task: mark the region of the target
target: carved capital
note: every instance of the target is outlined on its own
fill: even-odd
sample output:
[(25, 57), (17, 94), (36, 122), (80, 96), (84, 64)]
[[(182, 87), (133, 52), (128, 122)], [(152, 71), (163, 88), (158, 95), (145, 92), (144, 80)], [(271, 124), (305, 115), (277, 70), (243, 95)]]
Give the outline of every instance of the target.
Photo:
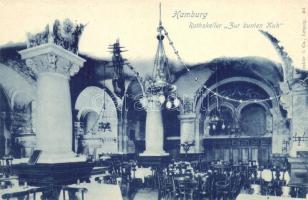
[(46, 44), (39, 46), (23, 50), (19, 52), (25, 61), (27, 66), (33, 70), (37, 77), (40, 73), (48, 72), (61, 74), (68, 77), (75, 75), (83, 65), (85, 60), (74, 54), (68, 51), (57, 45), (50, 43)]

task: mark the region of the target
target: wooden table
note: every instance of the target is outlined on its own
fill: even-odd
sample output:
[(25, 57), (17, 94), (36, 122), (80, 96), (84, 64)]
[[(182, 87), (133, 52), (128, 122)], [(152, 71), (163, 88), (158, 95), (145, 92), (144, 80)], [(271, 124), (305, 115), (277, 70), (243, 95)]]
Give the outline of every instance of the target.
[(121, 200), (123, 199), (119, 185), (104, 184), (92, 183), (82, 183), (78, 184), (74, 184), (63, 187), (63, 200), (67, 200), (66, 197), (65, 193), (68, 192), (72, 191), (72, 192), (76, 191), (80, 191), (81, 193), (81, 199), (83, 200), (87, 199), (88, 200)]
[(0, 190), (0, 192), (2, 199), (9, 200), (10, 198), (23, 197), (27, 196), (27, 200), (28, 198), (29, 200), (30, 194), (33, 194), (33, 200), (37, 199), (36, 198), (36, 192), (40, 192), (42, 189), (43, 188), (32, 186), (17, 186), (15, 187), (9, 188), (2, 190)]

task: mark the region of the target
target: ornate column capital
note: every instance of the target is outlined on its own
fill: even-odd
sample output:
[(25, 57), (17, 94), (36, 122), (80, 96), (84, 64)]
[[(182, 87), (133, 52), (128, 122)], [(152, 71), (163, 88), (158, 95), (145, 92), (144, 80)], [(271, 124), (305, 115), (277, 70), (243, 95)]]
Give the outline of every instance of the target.
[(41, 73), (47, 73), (45, 72), (56, 73), (61, 74), (68, 77), (75, 75), (83, 65), (85, 61), (84, 59), (69, 51), (53, 43), (48, 43), (33, 47), (18, 52), (25, 61), (28, 67), (32, 69), (37, 76)]

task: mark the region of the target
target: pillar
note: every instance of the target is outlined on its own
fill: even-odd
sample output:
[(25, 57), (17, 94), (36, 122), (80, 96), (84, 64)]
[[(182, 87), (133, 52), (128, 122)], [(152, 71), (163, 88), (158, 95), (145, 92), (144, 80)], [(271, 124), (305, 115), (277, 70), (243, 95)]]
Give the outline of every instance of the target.
[(82, 67), (85, 60), (53, 43), (47, 43), (45, 44), (29, 48), (19, 52), (21, 56), (26, 62), (27, 66), (36, 74), (37, 80), (36, 119), (36, 124), (37, 144), (36, 149), (42, 151), (37, 163), (56, 163), (84, 161), (85, 157), (76, 157), (72, 150), (72, 119), (71, 100), (69, 82), (70, 76), (72, 76), (78, 72), (80, 67)]
[[(194, 141), (195, 142), (195, 146), (192, 146), (189, 151), (188, 153), (197, 153), (196, 149), (200, 149), (196, 147), (200, 146), (199, 145), (199, 135), (194, 133), (198, 132), (196, 130), (196, 114), (194, 113), (185, 113), (187, 114), (182, 114), (178, 116), (178, 117), (180, 121), (180, 135), (181, 133), (180, 139), (180, 143), (183, 144), (184, 142), (188, 142), (190, 143)], [(185, 152), (181, 146), (180, 152), (182, 153), (186, 153)]]
[(308, 181), (306, 177), (307, 173), (307, 167), (308, 161), (305, 156), (299, 156), (298, 153), (300, 151), (308, 153), (307, 139), (304, 141), (299, 142), (294, 140), (298, 140), (305, 135), (304, 134), (306, 131), (305, 137), (307, 137), (308, 125), (308, 118), (307, 114), (308, 110), (308, 101), (307, 103), (308, 97), (307, 89), (304, 85), (298, 84), (294, 84), (292, 87), (292, 108), (291, 131), (292, 135), (291, 136), (289, 156), (288, 160), (290, 164), (291, 172), (290, 181), (289, 185), (307, 185)]
[(146, 110), (147, 112), (146, 120), (145, 139), (145, 151), (139, 156), (165, 156), (169, 154), (165, 152), (163, 148), (164, 138), (164, 132), (162, 114), (161, 105), (159, 99), (157, 95), (154, 95), (147, 97), (148, 103)]
[(300, 144), (298, 141), (294, 141), (295, 139), (294, 137), (302, 137), (306, 132), (305, 137), (308, 137), (308, 114), (307, 116), (308, 110), (308, 88), (303, 86), (304, 85), (294, 84), (292, 90), (292, 127), (291, 129), (292, 135), (290, 136), (294, 138), (291, 139), (290, 146), (290, 150), (289, 155), (292, 157), (297, 157), (297, 152), (300, 151), (308, 151), (308, 142), (306, 138), (305, 141), (301, 141)]

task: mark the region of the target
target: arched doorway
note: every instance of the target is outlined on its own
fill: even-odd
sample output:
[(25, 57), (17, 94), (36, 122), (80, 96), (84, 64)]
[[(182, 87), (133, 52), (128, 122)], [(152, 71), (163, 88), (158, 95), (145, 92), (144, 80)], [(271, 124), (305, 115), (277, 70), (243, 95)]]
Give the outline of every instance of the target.
[(119, 114), (116, 105), (117, 105), (114, 97), (110, 91), (107, 87), (102, 88), (94, 86), (89, 86), (82, 91), (79, 95), (77, 99), (75, 104), (75, 108), (77, 111), (77, 120), (78, 120), (75, 124), (79, 124), (79, 131), (75, 130), (75, 142), (78, 147), (77, 149), (78, 153), (82, 153), (91, 156), (95, 159), (99, 158), (100, 155), (107, 154), (115, 154), (119, 152), (118, 127), (118, 120)]
[(123, 116), (123, 135), (125, 139), (123, 145), (123, 151), (129, 153), (142, 153), (145, 149), (145, 130), (146, 112), (142, 106), (140, 100), (143, 96), (142, 87), (136, 78), (130, 82), (128, 86), (124, 96), (122, 112)]

